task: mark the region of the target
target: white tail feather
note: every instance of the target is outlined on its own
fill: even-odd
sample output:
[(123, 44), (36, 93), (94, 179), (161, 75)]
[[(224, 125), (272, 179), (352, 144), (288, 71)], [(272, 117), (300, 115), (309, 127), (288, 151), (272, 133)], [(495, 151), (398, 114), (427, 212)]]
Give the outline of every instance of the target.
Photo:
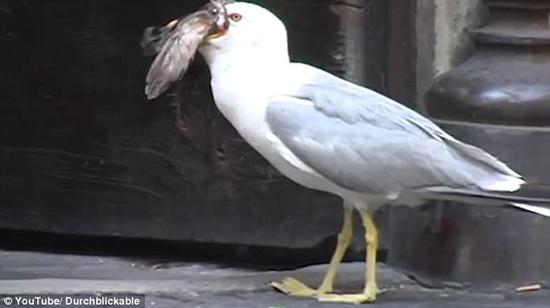
[(550, 219), (550, 208), (543, 207), (526, 204), (518, 203), (512, 203), (513, 206), (527, 211), (542, 215), (542, 216), (549, 217)]
[(487, 183), (481, 183), (482, 188), (487, 191), (504, 192), (513, 192), (519, 190), (524, 183), (526, 182), (522, 179), (509, 176), (507, 176), (502, 179), (496, 181), (492, 180), (491, 182)]

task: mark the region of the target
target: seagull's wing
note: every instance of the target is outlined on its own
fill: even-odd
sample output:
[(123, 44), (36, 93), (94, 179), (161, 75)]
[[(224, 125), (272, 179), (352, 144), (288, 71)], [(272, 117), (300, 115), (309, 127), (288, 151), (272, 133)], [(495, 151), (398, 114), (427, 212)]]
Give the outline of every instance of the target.
[(266, 117), (271, 130), (294, 154), (310, 167), (336, 184), (353, 191), (384, 195), (398, 194), (404, 191), (441, 186), (452, 188), (469, 188), (479, 190), (495, 190), (514, 191), (523, 183), (519, 175), (490, 155), (479, 149), (461, 142), (451, 137), (433, 123), (419, 114), (375, 92), (355, 85), (322, 71), (306, 65), (295, 65), (296, 74), (310, 76), (297, 91), (272, 98), (268, 106)]

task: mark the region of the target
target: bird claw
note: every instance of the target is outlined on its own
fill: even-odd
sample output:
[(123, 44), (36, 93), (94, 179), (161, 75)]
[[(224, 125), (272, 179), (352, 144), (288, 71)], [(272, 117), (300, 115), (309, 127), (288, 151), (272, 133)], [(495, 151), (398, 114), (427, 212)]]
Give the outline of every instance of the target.
[(317, 290), (311, 288), (296, 279), (288, 277), (279, 282), (272, 282), (270, 285), (277, 290), (287, 295), (299, 297), (313, 297), (313, 298), (317, 297), (322, 294)]
[(326, 292), (310, 288), (306, 285), (298, 280), (293, 278), (288, 277), (279, 282), (272, 282), (270, 285), (277, 290), (285, 294), (290, 296), (315, 298), (320, 302), (325, 302), (351, 304), (371, 303), (375, 301), (378, 294), (383, 293), (375, 286), (367, 288), (364, 293), (356, 294), (333, 294), (328, 291)]
[(336, 294), (332, 294), (322, 295), (318, 296), (318, 300), (321, 302), (342, 303), (345, 304), (355, 304), (372, 303), (376, 301), (377, 294), (382, 293), (375, 287), (371, 288), (367, 288), (364, 293), (356, 294), (341, 294), (343, 295)]

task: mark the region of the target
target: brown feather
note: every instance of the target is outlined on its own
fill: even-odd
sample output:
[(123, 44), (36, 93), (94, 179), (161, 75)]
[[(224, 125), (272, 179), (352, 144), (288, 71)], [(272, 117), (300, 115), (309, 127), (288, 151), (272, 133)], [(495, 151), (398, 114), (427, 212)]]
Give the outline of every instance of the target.
[(141, 44), (146, 55), (157, 55), (147, 75), (145, 91), (147, 98), (151, 100), (156, 98), (169, 88), (172, 83), (181, 79), (187, 70), (191, 61), (194, 57), (198, 48), (208, 34), (223, 31), (227, 24), (227, 16), (223, 0), (211, 0), (209, 4), (202, 9), (180, 20), (172, 21), (165, 26), (160, 28), (151, 27), (146, 29)]

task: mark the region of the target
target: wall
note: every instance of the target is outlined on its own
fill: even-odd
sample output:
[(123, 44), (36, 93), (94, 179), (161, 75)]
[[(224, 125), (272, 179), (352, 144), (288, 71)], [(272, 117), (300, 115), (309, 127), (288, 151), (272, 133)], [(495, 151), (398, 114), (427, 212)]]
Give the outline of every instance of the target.
[(456, 0), (452, 1), (442, 0), (418, 0), (417, 5), (417, 21), (416, 25), (417, 47), (417, 98), (420, 110), (425, 112), (424, 95), (431, 85), (435, 77), (451, 69), (468, 58), (472, 49), (472, 43), (469, 38), (468, 31), (480, 24), (484, 12), (481, 0)]
[[(0, 229), (28, 230), (70, 234), (153, 238), (202, 242), (294, 247), (314, 247), (335, 234), (340, 227), (341, 202), (335, 197), (305, 189), (283, 177), (243, 141), (213, 105), (209, 87), (208, 69), (198, 58), (182, 81), (155, 102), (146, 101), (143, 92), (145, 75), (152, 60), (143, 56), (139, 43), (144, 27), (158, 25), (192, 11), (205, 1), (102, 0), (12, 1), (0, 0), (0, 94)], [(294, 60), (308, 63), (377, 88), (383, 87), (385, 44), (385, 5), (380, 1), (360, 1), (370, 9), (366, 10), (349, 3), (328, 3), (321, 1), (266, 1), (260, 2), (283, 18), (289, 29), (291, 55)], [(364, 25), (370, 38), (368, 48), (362, 48), (362, 40), (352, 46), (352, 36)], [(348, 17), (363, 21), (351, 33)]]

